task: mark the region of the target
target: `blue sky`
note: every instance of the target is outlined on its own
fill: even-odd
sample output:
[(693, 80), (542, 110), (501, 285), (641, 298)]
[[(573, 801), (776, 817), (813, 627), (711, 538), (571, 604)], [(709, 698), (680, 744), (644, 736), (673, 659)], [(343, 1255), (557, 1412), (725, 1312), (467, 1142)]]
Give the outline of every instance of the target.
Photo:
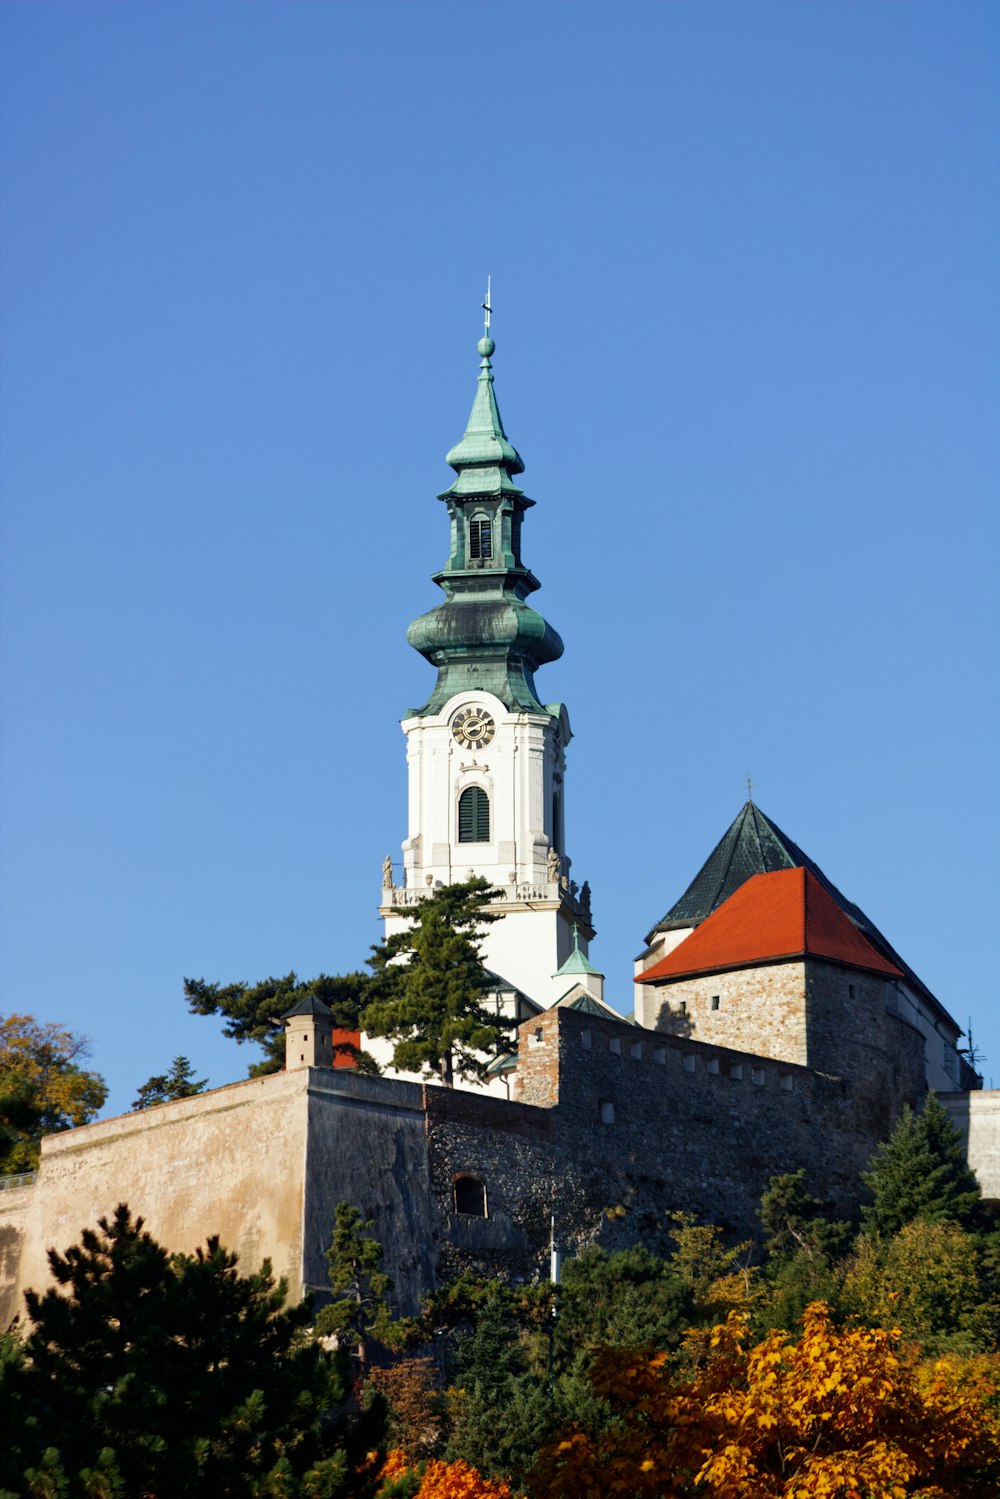
[(0, 8), (2, 385), (2, 1005), (85, 1031), (117, 1112), (180, 1052), (216, 1085), (242, 1076), (251, 1056), (184, 1008), (183, 975), (225, 980), (358, 968), (376, 938), (380, 863), (405, 835), (404, 710), (427, 697), (432, 671), (405, 643), (406, 624), (436, 601), (430, 575), (447, 557), (443, 454), (462, 432), (473, 395), (484, 278), (493, 273), (496, 386), (507, 430), (527, 463), (525, 557), (543, 583), (536, 602), (566, 640), (566, 656), (538, 676), (544, 701), (566, 701), (575, 731), (567, 779), (567, 852), (594, 890), (598, 958), (615, 1004), (632, 1007), (631, 959), (737, 813), (750, 772), (759, 804), (879, 926), (963, 1024), (968, 1019), (999, 1085), (996, 542), (1000, 297), (1000, 10), (992, 3), (377, 3), (49, 3)]

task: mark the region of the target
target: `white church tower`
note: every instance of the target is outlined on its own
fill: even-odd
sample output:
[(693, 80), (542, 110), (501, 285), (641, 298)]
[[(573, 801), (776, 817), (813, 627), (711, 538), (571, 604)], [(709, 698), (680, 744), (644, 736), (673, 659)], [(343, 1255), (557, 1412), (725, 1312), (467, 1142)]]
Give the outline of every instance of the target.
[(409, 779), (409, 823), (400, 882), (386, 859), (380, 910), (388, 935), (406, 925), (399, 912), (440, 886), (480, 876), (502, 892), (492, 909), (505, 918), (489, 926), (483, 946), (486, 967), (545, 1008), (563, 996), (570, 981), (559, 971), (576, 950), (586, 955), (593, 934), (589, 886), (572, 882), (564, 835), (565, 754), (572, 733), (564, 706), (540, 702), (534, 684), (535, 669), (563, 654), (561, 638), (525, 600), (540, 584), (521, 560), (521, 522), (532, 503), (514, 481), (525, 465), (505, 434), (494, 393), (488, 304), (485, 335), (477, 344), (481, 362), (475, 399), (464, 436), (446, 457), (458, 477), (439, 497), (446, 504), (450, 523), (450, 559), (433, 580), (445, 591), (445, 601), (411, 623), (408, 641), (438, 670), (436, 686), (427, 702), (404, 717)]

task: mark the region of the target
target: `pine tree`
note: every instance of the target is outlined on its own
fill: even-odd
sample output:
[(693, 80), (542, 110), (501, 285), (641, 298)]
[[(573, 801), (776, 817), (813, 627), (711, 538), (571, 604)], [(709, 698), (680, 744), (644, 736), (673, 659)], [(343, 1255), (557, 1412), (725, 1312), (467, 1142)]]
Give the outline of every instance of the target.
[(357, 1030), (359, 1010), (364, 1002), (371, 976), (357, 971), (336, 977), (322, 974), (311, 980), (301, 980), (294, 971), (280, 978), (270, 977), (255, 984), (241, 982), (224, 985), (185, 977), (184, 990), (190, 1012), (205, 1016), (217, 1014), (225, 1017), (224, 1034), (242, 1044), (249, 1042), (264, 1048), (264, 1060), (250, 1065), (248, 1075), (253, 1077), (283, 1070), (285, 1063), (285, 1034), (281, 1016), (303, 998), (314, 996), (324, 1002), (333, 1012), (335, 1027), (347, 1030)]
[(482, 1003), (491, 981), (482, 964), (479, 946), (482, 926), (501, 918), (483, 908), (498, 893), (479, 877), (441, 888), (417, 904), (400, 910), (412, 925), (372, 948), (373, 997), (361, 1014), (366, 1032), (395, 1040), (393, 1063), (399, 1070), (438, 1073), (444, 1086), (452, 1086), (455, 1072), (464, 1077), (482, 1077), (501, 1037), (510, 1032), (511, 1022), (491, 1013)]
[(193, 1075), (194, 1070), (189, 1059), (183, 1056), (178, 1056), (173, 1059), (169, 1073), (150, 1077), (139, 1089), (136, 1100), (132, 1104), (132, 1110), (140, 1110), (159, 1103), (195, 1096), (204, 1091), (207, 1086), (207, 1079), (196, 1080)]
[(0, 1446), (0, 1495), (142, 1495), (216, 1499), (220, 1495), (328, 1496), (371, 1493), (373, 1475), (364, 1453), (379, 1444), (380, 1430), (336, 1409), (346, 1394), (342, 1372), (307, 1333), (310, 1305), (285, 1306), (285, 1285), (273, 1280), (268, 1263), (247, 1277), (238, 1273), (236, 1258), (212, 1238), (193, 1255), (169, 1255), (122, 1206), (63, 1254), (49, 1253), (56, 1289), (26, 1295), (31, 1328), (19, 1356), (0, 1363), (0, 1407), (4, 1413), (5, 1441)]
[(342, 1346), (351, 1348), (359, 1363), (362, 1379), (368, 1369), (370, 1342), (391, 1343), (404, 1335), (404, 1324), (393, 1321), (388, 1300), (392, 1287), (391, 1277), (382, 1269), (383, 1246), (372, 1235), (375, 1220), (363, 1220), (359, 1209), (345, 1201), (339, 1201), (335, 1209), (335, 1224), (330, 1248), (326, 1254), (334, 1300), (321, 1308), (316, 1318), (316, 1332), (322, 1335), (334, 1334)]
[(544, 1379), (529, 1370), (519, 1327), (508, 1297), (500, 1287), (494, 1287), (480, 1306), (474, 1331), (456, 1340), (454, 1385), (449, 1393), (454, 1425), (446, 1456), (466, 1462), (489, 1478), (521, 1477), (531, 1465), (550, 1423)]
[(967, 1165), (961, 1139), (936, 1097), (930, 1093), (919, 1115), (906, 1107), (890, 1139), (878, 1147), (867, 1172), (861, 1176), (873, 1200), (861, 1209), (866, 1231), (880, 1238), (887, 1238), (918, 1217), (930, 1221), (951, 1220), (965, 1227), (973, 1227), (978, 1219), (982, 1196), (977, 1180)]

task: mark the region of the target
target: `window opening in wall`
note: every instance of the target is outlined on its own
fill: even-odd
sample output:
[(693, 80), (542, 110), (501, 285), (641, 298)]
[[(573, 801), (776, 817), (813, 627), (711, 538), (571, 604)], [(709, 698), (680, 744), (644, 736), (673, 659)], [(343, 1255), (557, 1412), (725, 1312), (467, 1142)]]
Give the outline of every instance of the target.
[(679, 1003), (679, 1011), (681, 1015), (687, 1015), (687, 1001), (682, 999)]
[(852, 1001), (855, 996), (855, 988), (853, 983), (849, 983), (848, 986), (849, 997)]
[(488, 560), (492, 558), (492, 528), (490, 520), (472, 520), (469, 524), (469, 557), (474, 560)]
[(458, 810), (459, 832), (459, 843), (487, 843), (490, 839), (490, 811), (488, 795), (480, 786), (467, 787), (460, 795)]
[(711, 1011), (717, 1011), (720, 1006), (720, 995), (713, 995), (711, 998)]
[(483, 1217), (487, 1217), (486, 1189), (483, 1181), (470, 1175), (456, 1177), (453, 1183), (453, 1192), (454, 1210), (456, 1214)]

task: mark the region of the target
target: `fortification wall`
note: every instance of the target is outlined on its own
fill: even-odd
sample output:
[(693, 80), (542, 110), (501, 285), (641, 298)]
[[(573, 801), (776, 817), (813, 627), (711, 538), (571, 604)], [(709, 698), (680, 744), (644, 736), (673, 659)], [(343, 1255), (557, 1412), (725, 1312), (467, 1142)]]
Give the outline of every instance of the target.
[(430, 1186), (423, 1088), (416, 1084), (331, 1070), (311, 1070), (308, 1082), (308, 1136), (303, 1244), (303, 1280), (321, 1302), (329, 1295), (328, 1268), (325, 1255), (330, 1245), (338, 1201), (346, 1201), (357, 1207), (364, 1218), (374, 1220), (374, 1232), (384, 1249), (384, 1264), (394, 1281), (393, 1301), (399, 1313), (412, 1314), (418, 1310), (420, 1293), (434, 1282), (435, 1250), (441, 1234)]
[(938, 1094), (939, 1100), (948, 1113), (965, 1145), (968, 1163), (976, 1175), (985, 1199), (992, 1203), (1000, 1204), (1000, 1090), (978, 1090), (974, 1092), (944, 1092)]
[(894, 985), (881, 976), (813, 959), (806, 966), (808, 1033), (808, 1063), (813, 1069), (850, 1078), (853, 1122), (857, 1131), (880, 1140), (890, 1133), (904, 1102), (918, 1108), (927, 1091), (925, 1041), (918, 1029), (896, 1011)]
[(269, 1256), (276, 1275), (288, 1277), (292, 1296), (301, 1295), (303, 1186), (307, 1121), (306, 1072), (292, 1072), (253, 1079), (202, 1095), (46, 1137), (36, 1185), (0, 1194), (0, 1243), (8, 1247), (0, 1263), (0, 1327), (23, 1309), (23, 1289), (48, 1284), (47, 1249), (64, 1250), (123, 1201), (144, 1219), (149, 1232), (172, 1250), (192, 1250), (213, 1233), (238, 1254), (245, 1268), (256, 1268)]
[[(806, 1167), (813, 1188), (846, 1211), (857, 1198), (858, 1176), (884, 1132), (873, 1129), (866, 1089), (860, 1110), (857, 1085), (789, 1063), (569, 1011), (552, 1011), (521, 1027), (521, 1059), (515, 1084), (520, 1098), (553, 1106), (558, 1163), (588, 1181), (587, 1211), (605, 1218), (596, 1228), (602, 1242), (631, 1235), (648, 1243), (653, 1224), (669, 1209), (691, 1210), (744, 1235), (759, 1233), (756, 1215), (760, 1194), (772, 1175)], [(883, 1085), (888, 1129), (905, 1097), (886, 1078)], [(919, 1071), (919, 1039), (914, 1033), (910, 1065), (903, 1070), (910, 1089)], [(603, 1213), (604, 1207), (624, 1207), (634, 1223)]]

